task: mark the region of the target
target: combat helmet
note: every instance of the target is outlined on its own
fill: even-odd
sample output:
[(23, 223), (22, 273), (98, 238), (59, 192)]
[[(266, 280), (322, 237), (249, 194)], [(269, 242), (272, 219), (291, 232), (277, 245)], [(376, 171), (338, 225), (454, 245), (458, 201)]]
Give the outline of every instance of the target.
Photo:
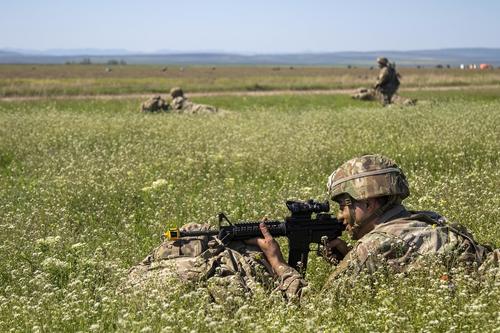
[(377, 59), (377, 63), (379, 63), (379, 64), (387, 66), (389, 62), (387, 58), (385, 57), (378, 57)]
[(179, 87), (174, 87), (170, 90), (170, 94), (172, 98), (181, 97), (184, 95), (183, 92), (183, 90)]
[(393, 198), (400, 202), (404, 199), (409, 196), (409, 188), (407, 180), (402, 170), (397, 166), (395, 162), (386, 157), (377, 154), (375, 155), (366, 155), (352, 159), (346, 162), (333, 172), (328, 179), (327, 186), (329, 194), (334, 202), (341, 194), (347, 194), (356, 200), (360, 200), (388, 196)]

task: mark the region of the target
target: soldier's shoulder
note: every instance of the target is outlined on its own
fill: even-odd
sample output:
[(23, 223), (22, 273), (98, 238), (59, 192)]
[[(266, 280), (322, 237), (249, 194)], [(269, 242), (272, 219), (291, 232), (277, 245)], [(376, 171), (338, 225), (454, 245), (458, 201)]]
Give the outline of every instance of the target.
[(372, 250), (380, 247), (384, 247), (393, 242), (400, 242), (401, 240), (410, 239), (433, 233), (437, 230), (436, 228), (439, 224), (434, 220), (425, 216), (423, 216), (416, 214), (411, 215), (411, 216), (399, 218), (377, 225), (373, 230), (360, 239), (360, 248), (364, 248)]
[(372, 237), (382, 237), (379, 235), (390, 234), (399, 235), (403, 233), (408, 232), (416, 228), (424, 228), (429, 226), (429, 222), (421, 220), (412, 216), (395, 219), (378, 225), (377, 225), (373, 231), (366, 235)]

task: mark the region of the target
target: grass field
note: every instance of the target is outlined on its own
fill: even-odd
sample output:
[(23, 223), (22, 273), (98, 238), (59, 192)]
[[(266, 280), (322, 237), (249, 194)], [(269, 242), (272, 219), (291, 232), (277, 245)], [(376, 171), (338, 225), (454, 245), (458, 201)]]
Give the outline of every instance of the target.
[[(496, 279), (455, 272), (453, 289), (438, 278), (443, 272), (431, 267), (429, 273), (406, 276), (382, 275), (375, 280), (363, 276), (354, 288), (319, 292), (331, 268), (312, 254), (308, 269), (310, 292), (300, 307), (283, 302), (277, 295), (257, 294), (249, 299), (229, 298), (225, 304), (210, 303), (203, 289), (173, 283), (146, 293), (125, 296), (116, 292), (129, 267), (141, 260), (158, 243), (165, 228), (190, 222), (213, 222), (219, 210), (234, 219), (259, 219), (265, 215), (282, 219), (286, 214), (285, 199), (326, 198), (326, 178), (343, 161), (364, 153), (382, 153), (395, 159), (406, 172), (413, 194), (405, 202), (411, 209), (432, 209), (468, 227), (480, 242), (500, 246), (500, 97), (498, 90), (460, 92), (415, 92), (408, 94), (419, 99), (419, 106), (382, 108), (375, 103), (363, 103), (342, 95), (225, 96), (197, 98), (197, 102), (212, 104), (226, 111), (218, 115), (138, 114), (139, 99), (102, 100), (53, 100), (0, 102), (0, 332), (159, 332), (366, 332), (370, 331), (473, 332), (496, 332), (500, 326), (500, 284)], [(24, 80), (43, 80), (23, 76), (19, 87), (5, 88), (8, 81), (2, 76), (2, 95), (29, 93)], [(55, 93), (65, 86), (64, 78), (55, 77)], [(139, 85), (131, 91), (147, 91), (151, 88)], [(222, 84), (223, 90), (232, 88), (230, 80)], [(94, 86), (83, 94), (101, 91)], [(280, 85), (287, 81), (280, 77)]]
[[(110, 66), (111, 72), (107, 72), (104, 65), (0, 65), (0, 97), (15, 96), (31, 96), (78, 95), (166, 93), (172, 86), (180, 86), (189, 92), (226, 91), (264, 91), (290, 89), (299, 90), (351, 89), (362, 86), (367, 87), (372, 86), (378, 73), (378, 69), (360, 68), (314, 67), (243, 67), (221, 66), (217, 67), (139, 66)], [(454, 69), (420, 69), (403, 67), (398, 69), (403, 77), (402, 82), (404, 87), (455, 86), (500, 85), (500, 70), (473, 71)]]

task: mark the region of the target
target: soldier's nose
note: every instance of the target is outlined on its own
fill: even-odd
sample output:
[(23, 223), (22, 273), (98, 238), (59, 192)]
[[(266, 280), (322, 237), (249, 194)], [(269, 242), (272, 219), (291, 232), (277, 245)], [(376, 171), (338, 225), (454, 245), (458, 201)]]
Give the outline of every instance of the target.
[(346, 225), (346, 221), (342, 212), (339, 212), (337, 215), (337, 219), (345, 225)]

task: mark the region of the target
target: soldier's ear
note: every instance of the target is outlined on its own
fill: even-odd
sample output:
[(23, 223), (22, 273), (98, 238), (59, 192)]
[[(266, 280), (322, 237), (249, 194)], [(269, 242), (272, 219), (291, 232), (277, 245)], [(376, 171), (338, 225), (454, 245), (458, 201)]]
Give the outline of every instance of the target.
[(375, 212), (379, 207), (380, 209), (380, 203), (378, 199), (376, 198), (370, 198), (366, 200), (365, 199), (366, 207), (367, 211), (371, 213), (371, 212)]

